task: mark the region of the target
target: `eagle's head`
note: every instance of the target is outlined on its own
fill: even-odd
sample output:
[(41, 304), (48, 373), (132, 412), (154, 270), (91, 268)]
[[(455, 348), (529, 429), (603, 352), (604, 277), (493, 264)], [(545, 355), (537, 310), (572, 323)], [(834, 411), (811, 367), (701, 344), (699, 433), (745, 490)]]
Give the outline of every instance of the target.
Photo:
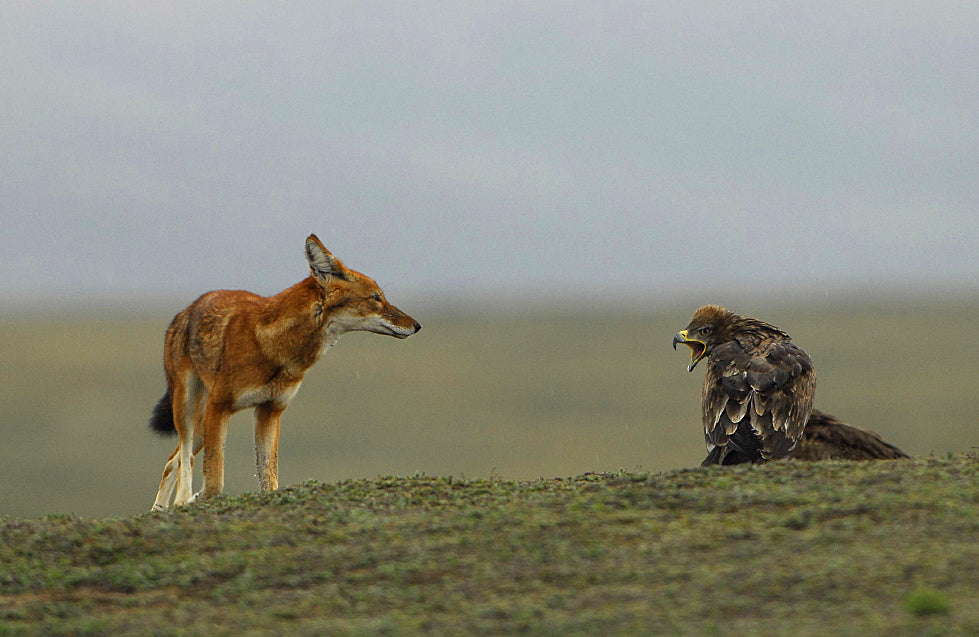
[(679, 342), (691, 348), (691, 361), (687, 368), (691, 372), (699, 361), (710, 355), (714, 347), (730, 340), (729, 328), (734, 323), (738, 316), (718, 305), (706, 305), (697, 310), (686, 328), (675, 335), (673, 342), (674, 350)]

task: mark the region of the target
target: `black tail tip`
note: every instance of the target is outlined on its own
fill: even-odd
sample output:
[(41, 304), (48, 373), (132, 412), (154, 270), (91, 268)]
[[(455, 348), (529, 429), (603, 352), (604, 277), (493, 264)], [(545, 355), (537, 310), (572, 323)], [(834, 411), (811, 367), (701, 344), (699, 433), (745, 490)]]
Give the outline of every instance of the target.
[(171, 398), (168, 391), (154, 407), (149, 423), (151, 430), (161, 436), (166, 437), (171, 436), (176, 434)]

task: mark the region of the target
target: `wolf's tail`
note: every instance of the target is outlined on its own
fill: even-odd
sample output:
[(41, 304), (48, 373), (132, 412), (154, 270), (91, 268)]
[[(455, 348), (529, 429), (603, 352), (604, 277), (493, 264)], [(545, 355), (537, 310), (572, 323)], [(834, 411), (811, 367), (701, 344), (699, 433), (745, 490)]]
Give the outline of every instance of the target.
[(154, 408), (149, 423), (151, 430), (163, 437), (171, 436), (176, 434), (176, 429), (174, 423), (174, 417), (171, 398), (168, 390)]

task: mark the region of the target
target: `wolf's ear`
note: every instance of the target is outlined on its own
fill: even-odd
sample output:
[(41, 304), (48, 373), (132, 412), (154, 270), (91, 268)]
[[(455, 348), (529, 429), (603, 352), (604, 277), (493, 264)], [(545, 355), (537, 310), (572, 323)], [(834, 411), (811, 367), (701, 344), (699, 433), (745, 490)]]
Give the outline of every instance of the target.
[(331, 277), (343, 278), (346, 271), (342, 263), (327, 250), (315, 234), (311, 234), (307, 239), (305, 245), (306, 257), (310, 267), (311, 273), (316, 277), (322, 280), (327, 280)]

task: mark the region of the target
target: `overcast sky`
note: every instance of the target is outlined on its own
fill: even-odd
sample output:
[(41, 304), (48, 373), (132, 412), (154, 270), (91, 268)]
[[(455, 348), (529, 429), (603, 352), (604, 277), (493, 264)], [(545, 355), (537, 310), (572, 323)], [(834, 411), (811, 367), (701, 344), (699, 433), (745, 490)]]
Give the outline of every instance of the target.
[(376, 278), (390, 295), (553, 291), (569, 294), (725, 287), (841, 290), (851, 286), (979, 286), (979, 4), (962, 2), (512, 2), (356, 2), (4, 2), (0, 7), (0, 260), (0, 300), (12, 304), (52, 298), (71, 304), (88, 298), (186, 296), (222, 286), (272, 294), (306, 275), (303, 240), (312, 231), (346, 264)]

